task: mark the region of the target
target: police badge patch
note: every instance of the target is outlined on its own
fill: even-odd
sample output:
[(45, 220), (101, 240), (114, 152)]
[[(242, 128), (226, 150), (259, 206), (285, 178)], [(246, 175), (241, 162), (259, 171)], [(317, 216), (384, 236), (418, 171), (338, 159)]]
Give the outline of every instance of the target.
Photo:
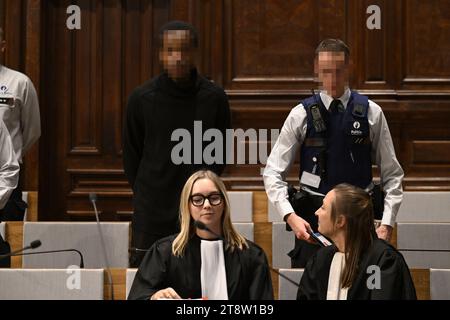
[(358, 129), (362, 128), (361, 127), (361, 123), (358, 121), (354, 121), (353, 126), (354, 130), (352, 130), (350, 131), (352, 136), (361, 136), (363, 135), (363, 131)]

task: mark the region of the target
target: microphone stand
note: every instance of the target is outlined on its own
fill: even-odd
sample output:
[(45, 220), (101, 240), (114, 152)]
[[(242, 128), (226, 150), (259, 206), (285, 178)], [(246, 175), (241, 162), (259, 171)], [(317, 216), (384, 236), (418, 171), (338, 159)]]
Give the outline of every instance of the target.
[(80, 258), (80, 264), (79, 266), (82, 270), (84, 267), (84, 261), (82, 253), (79, 250), (75, 249), (65, 249), (61, 250), (45, 251), (35, 252), (15, 254), (11, 254), (11, 256), (23, 256), (27, 255), (44, 254), (54, 253), (67, 252), (76, 252), (79, 254)]
[(285, 275), (284, 275), (275, 269), (273, 267), (269, 266), (270, 270), (275, 273), (277, 274), (289, 282), (294, 285), (298, 288), (299, 287), (299, 283), (296, 282), (290, 278)]
[(108, 281), (110, 286), (111, 300), (114, 300), (114, 296), (113, 283), (112, 276), (106, 250), (105, 242), (101, 228), (101, 226), (97, 209), (96, 204), (97, 199), (97, 195), (94, 193), (90, 193), (89, 196), (90, 201), (91, 201), (94, 208), (95, 215), (99, 234), (102, 249), (107, 273)]

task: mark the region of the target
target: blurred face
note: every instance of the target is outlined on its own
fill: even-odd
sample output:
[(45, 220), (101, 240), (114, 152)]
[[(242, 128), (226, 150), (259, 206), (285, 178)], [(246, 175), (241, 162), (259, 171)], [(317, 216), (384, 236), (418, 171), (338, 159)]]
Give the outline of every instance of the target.
[(328, 94), (334, 98), (338, 98), (342, 96), (348, 83), (348, 64), (346, 61), (344, 52), (319, 52), (315, 62), (315, 69), (317, 78), (318, 78), (321, 89), (326, 90)]
[(206, 179), (198, 179), (194, 184), (192, 190), (189, 203), (190, 212), (192, 219), (199, 220), (216, 233), (221, 233), (221, 221), (224, 210), (224, 201), (221, 193), (212, 180)]
[(167, 72), (170, 78), (176, 81), (186, 79), (190, 77), (190, 71), (193, 67), (194, 61), (193, 61), (195, 50), (192, 45), (189, 30), (169, 30), (164, 33), (162, 47), (160, 50), (160, 60), (163, 66), (165, 72)]
[(327, 194), (323, 200), (323, 205), (314, 213), (318, 218), (318, 231), (322, 234), (331, 238), (334, 234), (336, 229), (335, 226), (335, 222), (331, 218), (332, 204), (335, 200), (335, 192), (332, 190)]

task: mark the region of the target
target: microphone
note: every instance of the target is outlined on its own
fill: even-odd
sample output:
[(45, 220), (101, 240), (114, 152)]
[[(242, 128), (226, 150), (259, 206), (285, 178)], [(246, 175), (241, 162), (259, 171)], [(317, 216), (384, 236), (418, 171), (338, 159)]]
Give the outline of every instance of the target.
[(97, 201), (97, 197), (96, 193), (89, 193), (89, 198), (91, 202), (95, 203)]
[(9, 253), (4, 255), (0, 255), (0, 260), (5, 259), (9, 257), (18, 255), (22, 252), (30, 249), (34, 249), (40, 247), (42, 243), (41, 242), (40, 240), (34, 240), (27, 246), (23, 248)]
[(198, 220), (194, 220), (194, 225), (197, 229), (206, 231), (213, 235), (219, 239), (225, 242), (227, 241), (220, 235), (216, 233), (211, 230), (202, 222)]
[(63, 249), (61, 250), (42, 251), (38, 252), (22, 253), (11, 254), (11, 256), (23, 256), (27, 255), (44, 254), (54, 253), (65, 252), (77, 252), (80, 257), (80, 262), (79, 266), (81, 269), (84, 268), (84, 261), (82, 253), (79, 250), (75, 249)]
[[(206, 231), (210, 233), (221, 240), (225, 242), (227, 241), (223, 238), (223, 237), (209, 229), (204, 223), (198, 220), (194, 220), (194, 225), (197, 229)], [(269, 265), (270, 270), (275, 273), (277, 274), (297, 287), (299, 287), (299, 284), (290, 278), (282, 274), (278, 271), (270, 266)]]
[(40, 247), (42, 243), (41, 242), (40, 240), (35, 240), (31, 242), (29, 246), (29, 248), (34, 249)]
[(113, 284), (111, 271), (106, 249), (105, 242), (101, 228), (99, 217), (96, 205), (97, 197), (96, 193), (89, 193), (89, 199), (91, 202), (93, 206), (95, 214), (97, 225), (98, 231), (99, 233), (102, 250), (107, 273), (109, 285), (110, 285), (111, 300), (114, 300), (114, 297)]

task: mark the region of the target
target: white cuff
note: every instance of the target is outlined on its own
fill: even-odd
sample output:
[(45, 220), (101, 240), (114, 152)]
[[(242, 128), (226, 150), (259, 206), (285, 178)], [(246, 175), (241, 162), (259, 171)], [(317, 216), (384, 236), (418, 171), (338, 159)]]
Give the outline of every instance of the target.
[(382, 221), (381, 219), (381, 224), (385, 225), (389, 225), (393, 227), (395, 226), (395, 217), (393, 216), (391, 211), (387, 211), (385, 207), (385, 212), (383, 214)]
[(292, 206), (288, 200), (287, 199), (283, 199), (283, 200), (275, 202), (274, 204), (278, 212), (284, 221), (285, 216), (291, 213), (294, 213), (294, 210)]

